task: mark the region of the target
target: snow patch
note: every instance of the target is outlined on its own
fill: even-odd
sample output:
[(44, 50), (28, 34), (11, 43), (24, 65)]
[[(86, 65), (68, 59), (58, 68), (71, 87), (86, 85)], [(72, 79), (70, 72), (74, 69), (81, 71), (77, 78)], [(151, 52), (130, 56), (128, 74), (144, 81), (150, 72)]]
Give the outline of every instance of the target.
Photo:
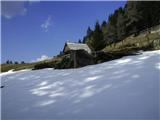
[(159, 113), (158, 111), (160, 103), (159, 99), (159, 82), (160, 64), (159, 60), (160, 54), (159, 55), (160, 50), (156, 51), (143, 52), (141, 55), (123, 57), (120, 59), (107, 62), (100, 64), (87, 66), (82, 68), (75, 69), (59, 70), (47, 69), (31, 71), (23, 71), (17, 72), (10, 71), (5, 74), (1, 75), (1, 79), (2, 83), (5, 87), (1, 89), (2, 99), (2, 119), (14, 119), (18, 120), (35, 119), (50, 119), (54, 120), (59, 119), (74, 119), (78, 120), (85, 119), (122, 119), (120, 120), (137, 119), (141, 120), (150, 119), (159, 119)]

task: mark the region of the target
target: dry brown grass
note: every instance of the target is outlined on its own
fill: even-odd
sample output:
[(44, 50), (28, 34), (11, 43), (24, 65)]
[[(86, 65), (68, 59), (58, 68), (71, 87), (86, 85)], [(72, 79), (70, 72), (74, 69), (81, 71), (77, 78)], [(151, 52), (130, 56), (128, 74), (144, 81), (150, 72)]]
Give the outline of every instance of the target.
[(152, 49), (160, 49), (160, 32), (156, 32), (158, 33), (145, 34), (134, 37), (132, 36), (128, 37), (125, 39), (121, 41), (114, 44), (112, 44), (108, 46), (106, 46), (103, 50), (103, 51), (108, 52), (110, 52), (122, 50), (129, 50), (133, 48), (133, 49), (147, 47), (145, 46), (152, 45), (153, 45), (154, 48)]

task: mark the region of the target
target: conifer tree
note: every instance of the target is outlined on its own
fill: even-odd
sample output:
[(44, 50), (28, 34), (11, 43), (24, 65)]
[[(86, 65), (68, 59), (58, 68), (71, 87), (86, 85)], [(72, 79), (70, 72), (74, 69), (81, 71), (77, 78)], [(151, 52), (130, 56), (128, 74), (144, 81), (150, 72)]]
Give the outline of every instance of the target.
[(93, 40), (91, 44), (92, 46), (95, 50), (95, 51), (103, 49), (105, 45), (104, 46), (103, 33), (100, 26), (98, 21), (97, 20), (95, 27), (95, 29), (93, 33)]

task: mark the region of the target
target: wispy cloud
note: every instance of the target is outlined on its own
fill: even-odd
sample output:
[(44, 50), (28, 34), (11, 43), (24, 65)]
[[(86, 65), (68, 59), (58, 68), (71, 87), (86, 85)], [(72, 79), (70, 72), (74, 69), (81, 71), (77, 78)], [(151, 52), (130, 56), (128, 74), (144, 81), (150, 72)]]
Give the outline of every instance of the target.
[(37, 0), (31, 1), (32, 0), (26, 1), (22, 1), (18, 0), (20, 1), (2, 1), (1, 4), (1, 15), (8, 19), (10, 19), (16, 16), (21, 15), (21, 16), (26, 15), (27, 11), (26, 5), (31, 5), (37, 3), (41, 2), (39, 1), (41, 0)]
[(36, 59), (37, 60), (33, 60), (30, 62), (36, 62), (46, 60), (51, 58), (46, 55), (42, 55), (41, 57)]
[(25, 15), (27, 11), (27, 10), (24, 5), (25, 5), (25, 1), (2, 1), (1, 4), (1, 12), (2, 16), (3, 16), (8, 19), (10, 19), (15, 16), (20, 15)]
[(41, 24), (41, 28), (46, 32), (48, 32), (50, 26), (52, 26), (52, 20), (51, 16), (47, 16), (49, 17), (43, 22), (45, 23)]

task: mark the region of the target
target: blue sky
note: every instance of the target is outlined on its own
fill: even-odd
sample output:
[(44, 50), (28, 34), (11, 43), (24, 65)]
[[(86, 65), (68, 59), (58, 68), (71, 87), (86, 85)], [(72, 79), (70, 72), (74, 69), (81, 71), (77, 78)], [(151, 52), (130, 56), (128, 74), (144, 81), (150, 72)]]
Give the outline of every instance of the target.
[(5, 60), (22, 61), (30, 62), (38, 58), (40, 59), (42, 55), (44, 58), (48, 56), (51, 57), (58, 54), (59, 52), (63, 50), (64, 43), (67, 41), (75, 42), (79, 39), (82, 39), (85, 34), (89, 25), (92, 29), (93, 28), (97, 19), (100, 23), (104, 20), (107, 20), (108, 16), (116, 9), (124, 5), (126, 1), (121, 1), (91, 2), (52, 2), (54, 1), (46, 2), (19, 2), (2, 2), (1, 21), (1, 35), (2, 33), (1, 42), (2, 62), (7, 61)]

